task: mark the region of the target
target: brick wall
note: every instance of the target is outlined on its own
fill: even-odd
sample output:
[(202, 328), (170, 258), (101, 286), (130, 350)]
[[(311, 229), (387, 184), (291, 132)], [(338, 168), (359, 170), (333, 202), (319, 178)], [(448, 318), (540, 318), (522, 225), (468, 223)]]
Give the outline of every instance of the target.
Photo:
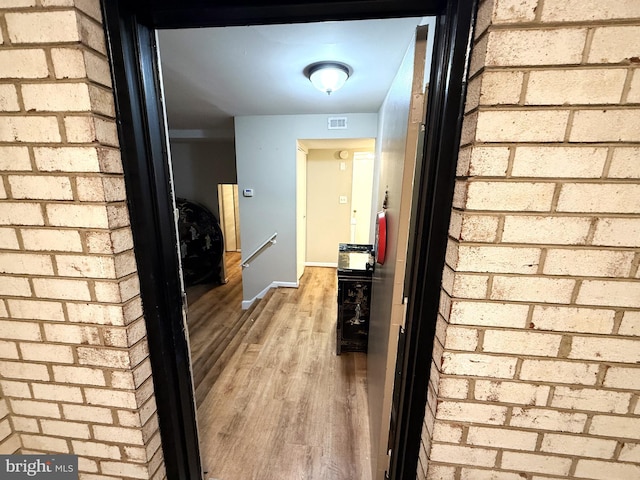
[(446, 264), (418, 478), (434, 480), (536, 480), (570, 478), (610, 480), (640, 478), (640, 195), (640, 2), (609, 0), (486, 0), (480, 3), (473, 53)]
[(118, 145), (113, 98), (98, 0), (3, 0), (0, 5), (0, 254), (0, 389), (5, 400), (0, 398), (0, 453), (78, 453), (81, 479), (91, 480), (123, 478), (162, 479), (164, 474), (150, 366)]
[(21, 446), (18, 434), (15, 432), (9, 417), (9, 410), (5, 399), (0, 397), (0, 453), (5, 454), (12, 454), (18, 452)]

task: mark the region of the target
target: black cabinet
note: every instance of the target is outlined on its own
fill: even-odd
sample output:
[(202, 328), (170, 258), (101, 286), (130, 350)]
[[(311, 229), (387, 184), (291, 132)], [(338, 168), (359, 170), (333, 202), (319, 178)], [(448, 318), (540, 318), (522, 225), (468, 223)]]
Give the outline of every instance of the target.
[(374, 262), (372, 245), (346, 244), (339, 244), (338, 277), (338, 309), (336, 350), (338, 355), (345, 351), (367, 352), (371, 297), (372, 276)]

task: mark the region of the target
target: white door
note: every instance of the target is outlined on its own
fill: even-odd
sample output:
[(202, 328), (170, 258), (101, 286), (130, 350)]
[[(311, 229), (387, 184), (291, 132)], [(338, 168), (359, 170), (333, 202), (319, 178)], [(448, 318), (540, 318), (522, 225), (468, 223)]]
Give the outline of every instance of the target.
[(296, 189), (296, 228), (297, 262), (297, 279), (299, 280), (304, 273), (306, 258), (306, 213), (307, 207), (306, 203), (307, 189), (307, 153), (298, 143), (296, 158), (296, 174), (297, 178)]

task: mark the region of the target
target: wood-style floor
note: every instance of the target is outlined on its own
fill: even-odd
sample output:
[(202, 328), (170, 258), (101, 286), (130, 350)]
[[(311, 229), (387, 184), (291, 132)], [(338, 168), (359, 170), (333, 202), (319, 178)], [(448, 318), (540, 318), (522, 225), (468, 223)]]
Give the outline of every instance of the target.
[(201, 453), (206, 479), (233, 480), (370, 480), (368, 411), (366, 389), (366, 356), (360, 353), (335, 354), (336, 290), (336, 269), (307, 267), (298, 289), (282, 288), (273, 290), (249, 311), (240, 311), (241, 291), (239, 266), (235, 264), (228, 271), (230, 283), (204, 293), (192, 289), (187, 298), (199, 297), (190, 304), (188, 318), (196, 392)]

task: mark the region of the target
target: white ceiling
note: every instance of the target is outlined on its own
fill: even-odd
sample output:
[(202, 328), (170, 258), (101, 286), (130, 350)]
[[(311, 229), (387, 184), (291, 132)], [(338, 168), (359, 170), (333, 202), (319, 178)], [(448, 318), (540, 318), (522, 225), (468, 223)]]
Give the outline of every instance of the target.
[[(329, 113), (369, 113), (378, 111), (418, 25), (422, 19), (418, 18), (392, 19), (257, 26), (171, 30), (163, 30), (158, 32), (169, 126), (171, 130), (209, 131), (206, 136), (229, 137), (233, 135), (233, 117), (240, 115), (263, 115)], [(340, 61), (352, 66), (353, 73), (343, 88), (329, 96), (315, 89), (304, 75), (303, 70), (309, 64), (324, 60)]]

